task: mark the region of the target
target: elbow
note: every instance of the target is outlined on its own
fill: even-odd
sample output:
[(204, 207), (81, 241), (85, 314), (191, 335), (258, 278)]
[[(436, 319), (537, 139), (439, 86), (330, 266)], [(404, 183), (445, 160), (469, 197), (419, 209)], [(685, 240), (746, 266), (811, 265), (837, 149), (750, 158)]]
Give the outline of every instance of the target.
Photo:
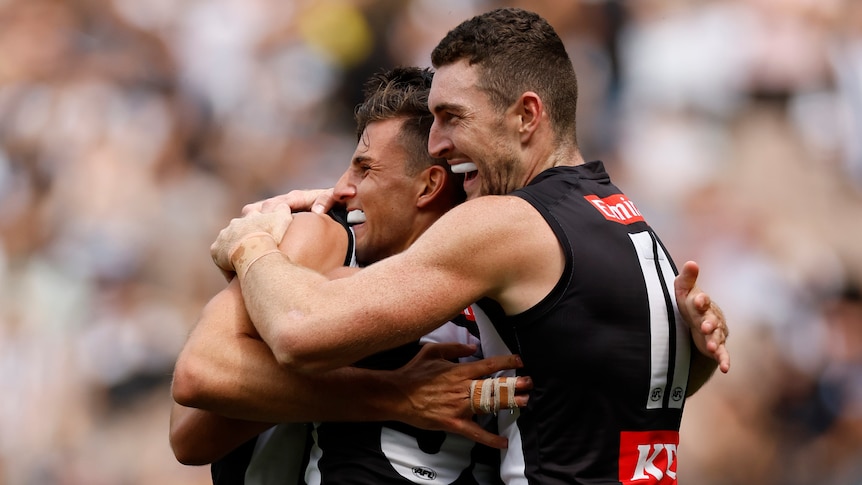
[(193, 361), (193, 359), (185, 358), (181, 355), (175, 366), (171, 388), (172, 398), (176, 403), (186, 407), (201, 408), (207, 401), (207, 388), (206, 374), (200, 371)]
[(200, 429), (195, 429), (196, 422), (195, 415), (197, 411), (190, 408), (174, 405), (171, 411), (169, 435), (169, 443), (176, 460), (183, 465), (196, 466), (205, 465), (214, 461), (212, 456), (208, 455), (206, 439), (202, 443)]
[(213, 460), (200, 451), (200, 447), (186, 446), (184, 441), (175, 437), (173, 430), (172, 430), (170, 438), (170, 444), (175, 457), (180, 464), (190, 466), (201, 466), (211, 464)]
[(341, 362), (332, 356), (338, 354), (321, 349), (313, 339), (299, 337), (289, 333), (282, 333), (272, 345), (271, 349), (277, 361), (280, 365), (298, 373), (311, 374), (327, 371), (349, 364), (351, 362)]

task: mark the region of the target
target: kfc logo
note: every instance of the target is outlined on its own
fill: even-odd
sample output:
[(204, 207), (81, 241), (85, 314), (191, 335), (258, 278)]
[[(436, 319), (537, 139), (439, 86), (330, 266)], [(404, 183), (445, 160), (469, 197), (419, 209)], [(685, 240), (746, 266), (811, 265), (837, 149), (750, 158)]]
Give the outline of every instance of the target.
[(675, 431), (647, 431), (645, 432), (621, 432), (620, 444), (619, 481), (626, 485), (638, 484), (649, 485), (677, 485), (677, 465), (676, 461), (679, 438), (679, 433)]

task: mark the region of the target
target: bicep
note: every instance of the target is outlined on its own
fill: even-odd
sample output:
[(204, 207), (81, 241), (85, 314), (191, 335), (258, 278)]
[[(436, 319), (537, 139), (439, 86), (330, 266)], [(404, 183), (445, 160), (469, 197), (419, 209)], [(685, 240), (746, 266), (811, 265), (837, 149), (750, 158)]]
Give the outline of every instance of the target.
[[(378, 320), (369, 327), (359, 319), (355, 325), (373, 329), (390, 324), (393, 335), (408, 332), (410, 336), (418, 338), (460, 312), (470, 304), (484, 297), (500, 298), (510, 279), (508, 275), (520, 261), (506, 261), (510, 243), (506, 241), (510, 225), (496, 216), (501, 208), (498, 204), (487, 204), (469, 211), (452, 210), (438, 220), (406, 251), (371, 265), (353, 277), (341, 280), (333, 293), (347, 295), (361, 301), (357, 313)], [(507, 210), (507, 203), (501, 210)]]
[(343, 265), (346, 256), (348, 245), (348, 235), (346, 229), (337, 222), (325, 215), (305, 212), (294, 214), (294, 220), (288, 228), (279, 247), (293, 262), (322, 273), (330, 271)]

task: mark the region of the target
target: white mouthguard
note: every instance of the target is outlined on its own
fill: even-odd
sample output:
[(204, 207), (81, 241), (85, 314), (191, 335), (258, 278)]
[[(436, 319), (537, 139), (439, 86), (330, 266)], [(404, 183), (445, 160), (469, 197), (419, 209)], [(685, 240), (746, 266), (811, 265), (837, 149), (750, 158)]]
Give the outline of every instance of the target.
[(455, 165), (450, 166), (451, 171), (454, 173), (467, 173), (477, 171), (477, 167), (474, 163), (470, 162), (466, 162)]
[(365, 213), (361, 210), (354, 210), (347, 213), (347, 222), (350, 224), (356, 224), (365, 223), (366, 219)]

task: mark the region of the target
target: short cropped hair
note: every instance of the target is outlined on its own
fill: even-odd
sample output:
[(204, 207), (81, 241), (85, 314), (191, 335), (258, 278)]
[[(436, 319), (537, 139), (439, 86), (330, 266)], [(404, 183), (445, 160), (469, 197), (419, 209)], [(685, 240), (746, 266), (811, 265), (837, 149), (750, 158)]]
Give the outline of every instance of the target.
[(500, 8), (474, 17), (462, 23), (449, 32), (434, 49), (431, 55), (432, 65), (437, 69), (464, 59), (479, 68), (479, 88), (486, 92), (495, 108), (501, 112), (513, 104), (522, 93), (532, 90), (540, 96), (547, 109), (558, 142), (577, 142), (575, 133), (577, 97), (578, 92), (576, 75), (570, 58), (561, 39), (550, 24), (538, 14), (517, 8)]
[(429, 68), (409, 67), (398, 67), (388, 70), (382, 71), (372, 76), (364, 85), (364, 100), (355, 110), (357, 140), (359, 140), (368, 124), (377, 121), (399, 118), (403, 119), (399, 140), (404, 148), (408, 151), (410, 158), (405, 165), (408, 175), (413, 175), (433, 165), (448, 166), (444, 160), (431, 157), (428, 151), (428, 142), (430, 129), (433, 122), (433, 117), (428, 108), (428, 97), (434, 73)]

